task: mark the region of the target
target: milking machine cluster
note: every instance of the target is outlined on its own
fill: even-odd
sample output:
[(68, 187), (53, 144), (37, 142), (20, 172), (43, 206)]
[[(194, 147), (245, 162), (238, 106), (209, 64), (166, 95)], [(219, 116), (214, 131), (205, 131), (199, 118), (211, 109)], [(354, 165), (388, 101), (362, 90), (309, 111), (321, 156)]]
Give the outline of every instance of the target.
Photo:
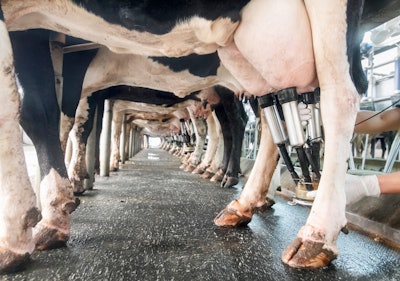
[(192, 140), (196, 137), (193, 136), (194, 134), (195, 133), (191, 134), (188, 132), (194, 132), (193, 125), (191, 128), (189, 123), (183, 119), (180, 119), (181, 132), (182, 138), (183, 136), (184, 153), (190, 153), (194, 151), (194, 150), (193, 146), (191, 142), (191, 138)]
[(181, 147), (183, 143), (183, 139), (182, 135), (175, 134), (172, 130), (171, 132), (171, 136), (170, 137), (171, 143), (173, 143), (177, 145), (179, 147)]
[[(269, 94), (258, 98), (259, 103), (264, 112), (266, 119), (269, 128), (274, 142), (277, 146), (280, 154), (296, 185), (295, 195), (298, 200), (306, 200), (306, 203), (312, 201), (313, 197), (307, 196), (308, 192), (317, 189), (320, 178), (320, 151), (322, 139), (322, 131), (319, 107), (320, 92), (318, 87), (314, 92), (310, 92), (298, 95), (295, 88), (289, 88), (277, 92), (274, 94)], [(303, 126), (298, 107), (298, 102), (303, 102), (310, 111), (310, 117), (307, 121), (305, 126)], [(295, 169), (291, 158), (288, 152), (288, 145), (295, 150), (303, 176), (299, 176)]]

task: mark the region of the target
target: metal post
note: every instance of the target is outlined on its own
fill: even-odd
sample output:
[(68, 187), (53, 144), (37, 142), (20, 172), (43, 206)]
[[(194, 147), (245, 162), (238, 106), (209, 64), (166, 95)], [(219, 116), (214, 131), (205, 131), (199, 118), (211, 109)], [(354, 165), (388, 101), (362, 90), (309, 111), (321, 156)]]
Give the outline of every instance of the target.
[(120, 148), (121, 164), (124, 164), (126, 160), (125, 146), (126, 140), (126, 114), (123, 114), (121, 127), (120, 144)]
[(134, 143), (133, 144), (134, 138), (134, 128), (132, 124), (130, 124), (129, 129), (129, 147), (128, 151), (129, 153), (129, 158), (133, 157)]
[(394, 64), (395, 62), (395, 67), (394, 80), (395, 86), (394, 84), (395, 93), (400, 93), (400, 46), (398, 46), (397, 49), (398, 53), (397, 58), (396, 57)]
[(96, 105), (95, 113), (94, 116), (93, 127), (91, 131), (87, 140), (86, 151), (86, 163), (87, 171), (89, 178), (85, 179), (84, 180), (84, 189), (87, 190), (92, 190), (93, 188), (95, 169), (95, 160), (96, 140), (97, 122), (97, 118), (98, 110)]
[(112, 114), (112, 102), (108, 100), (105, 100), (104, 105), (104, 115), (103, 119), (102, 130), (100, 140), (100, 176), (109, 176), (110, 170), (110, 156), (111, 136)]
[(62, 97), (63, 81), (62, 68), (63, 70), (63, 48), (65, 44), (65, 35), (61, 33), (51, 32), (50, 35), (49, 42), (51, 57), (53, 64), (54, 73), (55, 77), (55, 84), (57, 99), (60, 109), (61, 110)]
[(256, 159), (258, 148), (258, 137), (259, 139), (258, 132), (258, 126), (261, 118), (257, 117), (255, 122), (254, 135), (254, 141), (252, 155), (252, 159)]
[(396, 135), (393, 141), (392, 145), (388, 154), (387, 160), (385, 166), (383, 170), (384, 173), (390, 173), (394, 164), (395, 161), (399, 153), (400, 145), (400, 130), (398, 131), (397, 131)]
[(374, 61), (373, 63), (374, 56), (374, 52), (370, 52), (368, 59), (369, 64), (368, 75), (369, 84), (368, 87), (367, 96), (373, 99), (373, 100), (376, 98), (375, 93), (375, 78), (373, 73), (374, 69)]

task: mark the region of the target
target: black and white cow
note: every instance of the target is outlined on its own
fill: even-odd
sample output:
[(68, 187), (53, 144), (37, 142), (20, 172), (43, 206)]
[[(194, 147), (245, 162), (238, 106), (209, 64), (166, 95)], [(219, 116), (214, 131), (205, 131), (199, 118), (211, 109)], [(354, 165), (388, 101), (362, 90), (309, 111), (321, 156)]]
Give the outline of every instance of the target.
[[(211, 53), (217, 50), (224, 64), (249, 94), (262, 95), (293, 87), (300, 93), (312, 90), (318, 85), (321, 89), (321, 100), (322, 116), (325, 129), (325, 162), (318, 192), (306, 224), (300, 231), (294, 243), (289, 246), (282, 256), (284, 262), (295, 267), (322, 267), (337, 256), (336, 238), (346, 223), (345, 213), (344, 176), (353, 126), (358, 104), (357, 91), (352, 80), (348, 61), (347, 44), (354, 44), (348, 39), (346, 16), (351, 15), (346, 11), (361, 11), (362, 1), (332, 1), (328, 3), (314, 0), (300, 1), (184, 1), (176, 5), (158, 1), (129, 1), (119, 2), (89, 1), (64, 1), (2, 0), (1, 4), (8, 32), (36, 28), (49, 29), (102, 44), (114, 52), (139, 54), (149, 56), (182, 56), (194, 53), (202, 54)], [(1, 268), (13, 265), (32, 251), (31, 227), (34, 223), (28, 222), (2, 228), (5, 234), (1, 236), (0, 252), (6, 262)], [(10, 70), (1, 72), (6, 85), (12, 85), (3, 96), (9, 98), (12, 93), (16, 93), (15, 83), (11, 79), (12, 70), (8, 40), (1, 40), (2, 68)], [(28, 193), (25, 204), (20, 204), (20, 216), (14, 215), (21, 221), (33, 206), (32, 196)], [(57, 205), (56, 200), (50, 202), (66, 217), (72, 203), (72, 199)], [(54, 84), (48, 76), (45, 81), (36, 85)], [(19, 187), (29, 188), (29, 182), (18, 182)], [(13, 114), (10, 123), (16, 126), (17, 114)], [(25, 172), (19, 169), (20, 179), (25, 180)], [(46, 212), (42, 212), (45, 224), (49, 225)], [(4, 210), (1, 219), (1, 224), (7, 223)], [(3, 24), (1, 37), (7, 38)], [(58, 177), (63, 178), (62, 171), (56, 171)], [(2, 193), (9, 194), (9, 190), (2, 187)], [(70, 189), (65, 187), (64, 192), (70, 193)], [(27, 82), (21, 80), (22, 87)], [(3, 207), (11, 202), (4, 202)], [(15, 237), (21, 240), (16, 243)]]
[[(69, 54), (65, 59), (65, 65), (71, 65), (68, 59), (78, 62), (64, 70), (64, 85), (72, 84), (75, 86), (64, 86), (63, 101), (63, 109), (66, 100), (69, 107), (63, 118), (62, 136), (61, 143), (65, 147), (70, 128), (74, 122), (71, 134), (74, 145), (74, 150), (69, 171), (70, 178), (74, 187), (75, 192), (82, 192), (82, 183), (85, 173), (84, 165), (80, 164), (85, 158), (84, 154), (85, 148), (82, 138), (88, 135), (85, 125), (92, 110), (89, 106), (89, 99), (99, 90), (116, 85), (125, 85), (145, 87), (164, 91), (173, 92), (176, 96), (184, 97), (195, 91), (201, 90), (218, 84), (224, 86), (237, 93), (243, 92), (243, 88), (220, 63), (217, 53), (205, 55), (192, 55), (179, 58), (153, 57), (147, 57), (129, 54), (115, 54), (102, 47), (87, 66), (87, 59), (82, 59), (85, 52), (77, 54)], [(225, 94), (221, 87), (218, 91), (224, 96), (222, 100), (223, 107), (217, 109), (227, 126), (223, 131), (227, 137), (225, 141), (227, 150), (225, 160), (219, 173), (220, 180), (224, 179), (223, 186), (230, 187), (237, 183), (238, 179), (240, 151), (244, 129), (243, 120), (245, 119), (243, 109), (240, 112), (241, 103), (229, 93)], [(82, 70), (87, 68), (86, 72), (78, 72), (81, 76), (77, 78), (76, 70), (79, 63), (75, 57), (79, 58), (82, 62)], [(211, 103), (210, 96), (203, 91), (201, 98)], [(148, 97), (146, 102), (157, 102), (157, 98), (153, 95)], [(73, 80), (84, 85), (78, 87)], [(76, 111), (76, 117), (70, 114)], [(88, 55), (91, 59), (93, 50)], [(73, 77), (69, 74), (73, 69)], [(228, 118), (226, 117), (224, 112), (228, 112)], [(77, 100), (80, 96), (79, 104)], [(228, 121), (234, 125), (229, 125)]]
[[(240, 156), (245, 124), (247, 120), (247, 116), (244, 111), (242, 103), (235, 98), (232, 92), (222, 87), (211, 88), (203, 90), (198, 93), (187, 96), (184, 98), (179, 98), (171, 93), (141, 88), (136, 88), (125, 86), (120, 86), (102, 90), (96, 93), (87, 98), (87, 109), (86, 121), (82, 121), (83, 117), (78, 120), (79, 128), (76, 123), (73, 132), (73, 140), (77, 149), (73, 154), (69, 167), (69, 174), (70, 178), (73, 183), (75, 193), (81, 193), (84, 191), (83, 186), (83, 181), (86, 177), (85, 156), (85, 144), (91, 129), (92, 122), (90, 120), (94, 114), (94, 107), (90, 104), (96, 104), (99, 95), (103, 98), (121, 99), (135, 102), (138, 111), (141, 106), (143, 111), (151, 112), (174, 111), (179, 107), (181, 108), (188, 107), (195, 103), (200, 104), (200, 99), (205, 100), (211, 104), (218, 103), (213, 105), (223, 127), (224, 145), (225, 149), (224, 156), (224, 160), (221, 166), (221, 178), (223, 187), (231, 187), (238, 182), (240, 167)], [(118, 150), (114, 149), (111, 168), (116, 169), (118, 165), (119, 155)], [(115, 146), (119, 143), (117, 137), (120, 133), (118, 125), (112, 127), (118, 130), (113, 132)], [(121, 122), (120, 116), (113, 116), (115, 123)], [(201, 143), (196, 146), (203, 147)], [(200, 160), (194, 160), (197, 164)], [(181, 77), (177, 73), (176, 77)]]

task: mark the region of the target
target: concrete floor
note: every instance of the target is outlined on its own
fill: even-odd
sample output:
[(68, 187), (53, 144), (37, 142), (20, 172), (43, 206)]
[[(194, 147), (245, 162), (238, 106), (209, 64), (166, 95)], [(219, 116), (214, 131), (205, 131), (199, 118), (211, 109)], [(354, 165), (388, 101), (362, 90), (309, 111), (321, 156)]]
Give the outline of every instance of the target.
[(178, 159), (162, 150), (153, 149), (142, 151), (119, 171), (106, 178), (97, 177), (94, 190), (88, 191), (80, 198), (82, 203), (72, 215), (72, 236), (66, 248), (34, 253), (30, 264), (20, 273), (0, 276), (0, 280), (308, 280), (400, 280), (400, 252), (378, 243), (352, 230), (349, 235), (341, 234), (338, 239), (339, 257), (329, 267), (311, 271), (292, 269), (281, 263), (280, 256), (285, 247), (292, 241), (300, 227), (305, 223), (310, 208), (302, 206), (291, 206), (284, 200), (277, 198), (277, 202), (270, 210), (255, 216), (248, 227), (236, 229), (220, 228), (214, 225), (213, 219), (240, 191), (240, 186), (232, 189), (222, 189), (216, 184), (180, 170)]

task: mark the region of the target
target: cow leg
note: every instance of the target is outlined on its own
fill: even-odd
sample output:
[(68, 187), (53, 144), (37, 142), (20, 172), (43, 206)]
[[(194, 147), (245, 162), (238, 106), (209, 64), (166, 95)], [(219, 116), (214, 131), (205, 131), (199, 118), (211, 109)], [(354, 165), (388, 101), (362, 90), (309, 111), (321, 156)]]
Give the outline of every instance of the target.
[(202, 162), (201, 163), (192, 173), (197, 174), (203, 174), (210, 165), (213, 157), (214, 157), (216, 152), (218, 141), (216, 129), (215, 120), (213, 114), (210, 114), (206, 120), (207, 124), (208, 139), (207, 148), (205, 155)]
[(22, 102), (21, 117), (20, 123), (33, 142), (37, 153), (41, 176), (40, 191), (40, 200), (42, 204), (42, 214), (43, 218), (33, 231), (35, 243), (38, 249), (51, 248), (63, 244), (68, 240), (70, 233), (70, 214), (75, 208), (75, 202), (70, 183), (67, 176), (64, 160), (59, 138), (59, 129), (60, 113), (55, 92), (55, 85), (53, 68), (50, 56), (49, 43), (49, 35), (47, 31), (39, 30), (28, 31), (11, 33), (10, 37), (13, 45), (15, 57), (15, 64), (19, 79), (24, 91), (24, 97)]
[(227, 170), (228, 165), (232, 146), (232, 135), (231, 124), (230, 124), (226, 113), (224, 108), (222, 104), (220, 104), (215, 107), (215, 112), (220, 124), (223, 137), (223, 156), (221, 168), (220, 166), (215, 174), (211, 179), (211, 181), (222, 181), (223, 178)]
[(22, 133), (19, 127), (19, 115), (20, 101), (16, 83), (13, 62), (12, 50), (9, 37), (4, 22), (2, 11), (0, 10), (0, 83), (1, 87), (0, 98), (0, 102), (2, 106), (0, 113), (0, 145), (2, 148), (0, 151), (0, 157), (1, 161), (0, 166), (0, 273), (4, 272), (8, 272), (16, 270), (27, 261), (35, 246), (32, 237), (32, 229), (40, 219), (40, 214), (35, 205), (35, 196), (28, 177), (22, 143)]
[(82, 87), (85, 74), (89, 64), (97, 53), (97, 49), (93, 50), (89, 50), (64, 54), (63, 65), (63, 86), (62, 109), (60, 135), (61, 146), (64, 152), (65, 152), (66, 147), (69, 134), (74, 124), (76, 111), (78, 106), (82, 91)]
[(110, 161), (110, 171), (117, 171), (119, 168), (119, 163), (121, 159), (120, 157), (120, 153), (119, 148), (121, 131), (122, 121), (122, 116), (119, 112), (115, 112), (113, 113), (112, 122), (112, 134), (111, 132), (112, 140), (111, 156)]
[(74, 194), (82, 194), (85, 190), (83, 184), (85, 178), (89, 178), (86, 166), (86, 146), (87, 140), (92, 129), (97, 102), (95, 98), (96, 94), (91, 95), (93, 96), (85, 97), (80, 100), (76, 114), (74, 125), (70, 134), (71, 141), (73, 146), (73, 150), (71, 160), (68, 169), (68, 174), (73, 187)]
[(104, 99), (100, 99), (97, 104), (97, 108), (96, 135), (95, 155), (95, 163), (94, 168), (95, 174), (99, 175), (100, 173), (100, 140), (102, 128), (102, 122), (104, 114)]
[[(242, 102), (237, 99), (229, 90), (226, 90), (225, 96), (220, 99), (223, 104), (224, 110), (226, 113), (230, 127), (232, 139), (232, 143), (229, 155), (228, 165), (223, 179), (221, 183), (221, 187), (229, 188), (235, 185), (239, 182), (240, 164), (241, 151), (245, 128), (248, 119), (247, 115), (244, 110)], [(218, 89), (219, 93), (221, 93), (221, 88)]]
[[(347, 166), (349, 147), (356, 115), (358, 102), (356, 90), (349, 74), (349, 65), (346, 59), (346, 1), (332, 1), (328, 3), (314, 0), (306, 0), (305, 2), (311, 25), (313, 37), (313, 43), (317, 72), (321, 90), (321, 108), (322, 118), (325, 130), (325, 160), (318, 192), (305, 226), (302, 227), (293, 243), (287, 247), (282, 256), (283, 262), (293, 267), (313, 268), (326, 266), (338, 255), (336, 241), (340, 231), (346, 224), (344, 183)], [(335, 25), (335, 32), (327, 33), (326, 30), (332, 30), (332, 24)]]
[(272, 177), (278, 162), (278, 151), (276, 146), (273, 142), (271, 134), (266, 123), (265, 116), (263, 116), (263, 112), (261, 112), (261, 122), (262, 130), (259, 148), (255, 162), (248, 179), (239, 197), (233, 201), (223, 210), (219, 214), (214, 220), (215, 223), (220, 226), (238, 226), (246, 224), (250, 222), (253, 214), (259, 210), (262, 210), (272, 205), (272, 200), (266, 198)]
[(194, 129), (196, 137), (196, 143), (195, 148), (189, 159), (189, 164), (185, 171), (192, 172), (196, 169), (196, 167), (200, 164), (203, 153), (206, 135), (207, 135), (207, 129), (206, 122), (204, 119), (200, 118), (194, 116), (192, 110), (188, 108), (189, 113), (192, 121), (194, 125)]
[(218, 117), (215, 110), (212, 113), (214, 117), (215, 125), (216, 137), (217, 141), (216, 146), (216, 150), (212, 160), (209, 166), (206, 170), (202, 175), (202, 178), (208, 179), (212, 178), (219, 168), (223, 158), (224, 146), (222, 134), (222, 131)]

